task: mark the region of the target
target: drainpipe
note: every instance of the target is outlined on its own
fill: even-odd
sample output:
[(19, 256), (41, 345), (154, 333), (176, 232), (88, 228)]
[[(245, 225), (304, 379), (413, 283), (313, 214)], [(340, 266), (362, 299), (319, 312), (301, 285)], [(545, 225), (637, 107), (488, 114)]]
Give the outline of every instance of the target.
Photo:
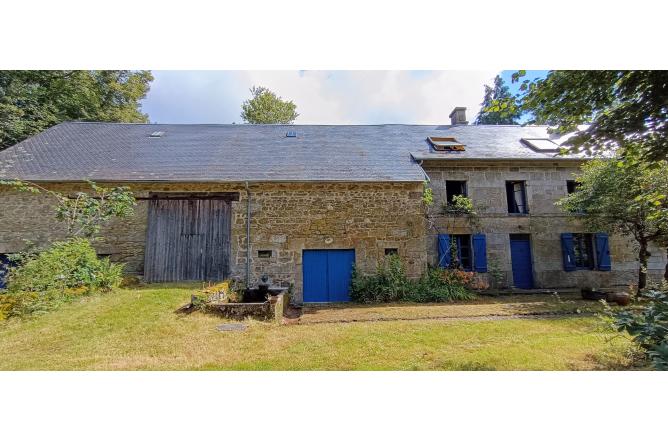
[(246, 274), (246, 288), (250, 288), (251, 252), (251, 216), (251, 195), (248, 182), (246, 180), (245, 185), (247, 201), (247, 216), (246, 229), (247, 251)]

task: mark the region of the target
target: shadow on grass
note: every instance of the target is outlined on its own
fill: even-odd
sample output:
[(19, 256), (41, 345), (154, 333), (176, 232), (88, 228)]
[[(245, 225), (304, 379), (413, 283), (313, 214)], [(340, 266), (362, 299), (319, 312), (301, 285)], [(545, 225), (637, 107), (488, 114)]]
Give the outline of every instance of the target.
[(140, 291), (147, 290), (164, 290), (185, 289), (198, 290), (207, 285), (207, 284), (200, 281), (191, 281), (187, 282), (161, 283), (141, 283), (133, 286), (121, 287), (121, 289), (126, 290), (136, 290)]

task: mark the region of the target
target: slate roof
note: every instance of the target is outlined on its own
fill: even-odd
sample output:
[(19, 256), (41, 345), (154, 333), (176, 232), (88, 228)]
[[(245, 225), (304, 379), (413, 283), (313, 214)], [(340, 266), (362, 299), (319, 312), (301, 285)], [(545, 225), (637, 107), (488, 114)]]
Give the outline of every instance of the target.
[[(520, 138), (547, 138), (547, 127), (492, 126), (360, 125), (211, 125), (142, 124), (67, 122), (55, 126), (0, 153), (0, 178), (18, 178), (37, 181), (80, 181), (86, 179), (97, 181), (181, 181), (189, 182), (246, 181), (422, 181), (425, 176), (417, 160), (508, 159), (568, 160), (563, 157), (537, 152), (521, 143)], [(452, 136), (467, 146), (465, 152), (434, 152), (426, 140), (427, 136)], [(157, 131), (165, 132), (162, 137), (153, 138), (148, 135)], [(297, 137), (285, 137), (288, 130), (297, 131)]]

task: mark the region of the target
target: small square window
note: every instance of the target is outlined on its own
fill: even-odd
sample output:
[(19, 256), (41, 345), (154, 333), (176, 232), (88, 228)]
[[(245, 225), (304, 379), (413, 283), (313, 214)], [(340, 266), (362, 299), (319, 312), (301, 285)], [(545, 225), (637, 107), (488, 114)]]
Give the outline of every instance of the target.
[(398, 249), (396, 248), (385, 248), (384, 252), (386, 256), (391, 255), (398, 255)]
[(271, 258), (272, 256), (272, 250), (258, 250), (258, 257), (261, 258)]

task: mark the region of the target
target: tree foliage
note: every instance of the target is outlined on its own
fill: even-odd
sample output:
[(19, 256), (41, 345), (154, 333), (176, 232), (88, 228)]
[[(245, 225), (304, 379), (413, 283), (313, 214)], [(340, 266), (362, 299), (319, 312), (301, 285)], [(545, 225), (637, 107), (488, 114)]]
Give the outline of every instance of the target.
[(254, 124), (292, 124), (299, 115), (296, 111), (296, 105), (291, 101), (285, 101), (281, 97), (277, 97), (275, 93), (264, 87), (260, 86), (259, 87), (253, 86), (250, 90), (252, 98), (243, 102), (241, 116), (244, 122)]
[[(567, 142), (575, 151), (598, 151), (619, 148), (624, 150), (631, 147), (639, 149), (645, 161), (654, 161), (668, 158), (668, 71), (654, 70), (610, 71), (589, 70), (585, 71), (550, 71), (545, 79), (523, 80), (520, 86), (520, 93), (512, 98), (494, 101), (492, 107), (500, 111), (517, 107), (532, 114), (533, 118), (529, 123), (541, 123), (555, 126), (558, 133), (577, 132)], [(526, 71), (518, 71), (513, 76), (513, 82), (520, 81)]]
[(42, 70), (24, 71), (0, 71), (0, 150), (6, 148), (58, 123), (69, 120), (123, 122), (148, 122), (148, 116), (141, 112), (140, 102), (148, 93), (153, 76), (150, 71), (108, 70), (102, 71), (76, 70), (60, 70), (46, 71)]
[(639, 253), (638, 257), (640, 264), (638, 284), (639, 289), (646, 287), (646, 276), (647, 260), (649, 256), (648, 245), (651, 241), (665, 247), (668, 243), (668, 221), (665, 212), (668, 207), (666, 199), (668, 192), (668, 162), (664, 161), (656, 163), (651, 167), (646, 165), (636, 157), (628, 155), (623, 160), (619, 158), (609, 159), (595, 159), (583, 165), (581, 174), (577, 179), (579, 186), (577, 190), (556, 204), (578, 218), (588, 230), (614, 232), (631, 235), (639, 245)]
[(664, 284), (660, 287), (651, 289), (641, 294), (632, 308), (616, 309), (608, 308), (607, 317), (614, 330), (628, 333), (634, 343), (638, 345), (646, 354), (655, 370), (668, 371), (668, 285)]
[(497, 75), (494, 79), (494, 86), (492, 87), (485, 85), (483, 102), (481, 104), (481, 110), (476, 119), (474, 124), (495, 125), (517, 125), (522, 114), (522, 110), (517, 105), (513, 105), (511, 100), (512, 96), (507, 85), (501, 77)]

